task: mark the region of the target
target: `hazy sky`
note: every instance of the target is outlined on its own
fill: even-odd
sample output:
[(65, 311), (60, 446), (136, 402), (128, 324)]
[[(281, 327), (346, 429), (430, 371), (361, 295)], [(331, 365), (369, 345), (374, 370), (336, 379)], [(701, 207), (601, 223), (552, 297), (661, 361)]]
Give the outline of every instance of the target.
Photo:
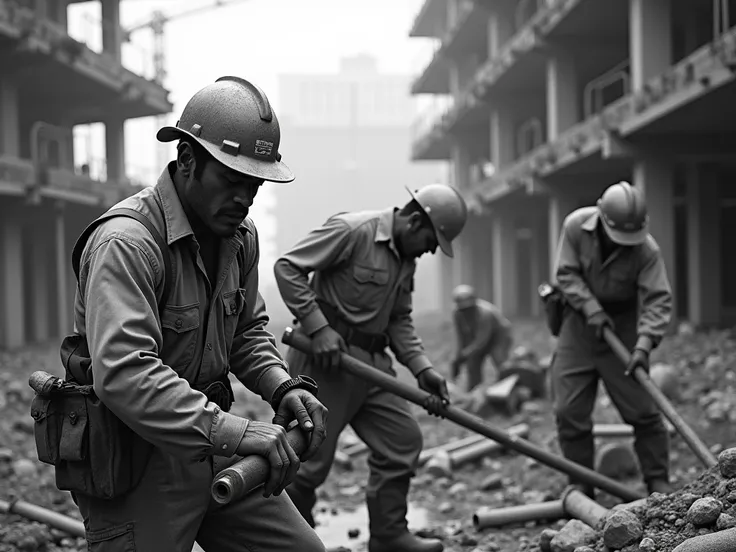
[[(177, 115), (195, 92), (218, 77), (230, 74), (244, 77), (256, 83), (265, 91), (278, 114), (277, 76), (286, 73), (327, 73), (337, 71), (340, 58), (365, 52), (376, 57), (381, 72), (414, 74), (424, 65), (429, 47), (423, 39), (408, 39), (408, 31), (424, 0), (240, 0), (206, 12), (173, 19), (166, 24), (165, 39), (168, 76), (165, 83), (175, 107), (169, 123), (175, 123)], [(126, 126), (127, 163), (130, 175), (154, 181), (162, 169), (161, 160), (173, 158), (174, 146), (165, 146), (162, 153), (154, 137), (158, 122), (149, 119), (129, 122)], [(171, 16), (197, 8), (214, 4), (216, 0), (121, 0), (121, 22), (124, 28), (149, 20), (155, 9)], [(71, 5), (69, 13), (69, 34), (98, 50), (101, 42), (99, 29), (100, 1)], [(145, 28), (132, 34), (133, 42), (124, 48), (124, 63), (134, 71), (151, 73), (152, 32)], [(266, 183), (252, 211), (264, 237), (274, 232), (273, 222), (259, 211), (259, 201), (262, 206), (271, 204)], [(77, 150), (91, 148), (91, 157), (100, 159), (104, 158), (102, 129), (93, 129), (91, 139), (77, 138)], [(270, 265), (268, 257), (263, 264)]]

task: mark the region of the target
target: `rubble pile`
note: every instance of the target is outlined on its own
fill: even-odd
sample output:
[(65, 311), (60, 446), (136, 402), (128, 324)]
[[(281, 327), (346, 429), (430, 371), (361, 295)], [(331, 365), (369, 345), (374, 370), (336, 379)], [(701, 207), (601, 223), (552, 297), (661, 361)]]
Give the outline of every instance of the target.
[(668, 495), (654, 493), (648, 499), (613, 509), (597, 532), (587, 526), (581, 529), (579, 520), (572, 520), (558, 532), (547, 531), (538, 539), (541, 552), (670, 552), (687, 539), (736, 527), (736, 447), (720, 452), (718, 465), (706, 471), (697, 479), (680, 490)]

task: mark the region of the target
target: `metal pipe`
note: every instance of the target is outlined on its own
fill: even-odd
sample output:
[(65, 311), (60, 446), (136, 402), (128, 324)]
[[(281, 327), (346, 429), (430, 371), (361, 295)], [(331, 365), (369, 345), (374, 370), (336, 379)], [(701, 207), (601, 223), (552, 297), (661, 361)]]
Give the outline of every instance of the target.
[(611, 511), (596, 502), (579, 490), (574, 487), (569, 487), (563, 494), (561, 498), (564, 510), (569, 517), (582, 521), (591, 527), (596, 528), (608, 515)]
[(21, 516), (30, 520), (42, 523), (51, 527), (65, 532), (76, 537), (85, 537), (85, 530), (82, 522), (54, 511), (20, 500), (7, 501), (0, 499), (0, 513), (5, 514), (13, 514)]
[[(265, 483), (271, 471), (270, 463), (265, 457), (257, 455), (251, 455), (240, 460), (217, 474), (211, 485), (211, 494), (214, 500), (220, 504), (226, 504), (248, 494)], [(298, 423), (294, 420), (287, 431), (287, 440), (298, 456), (306, 450), (309, 441), (305, 433), (298, 427)]]
[[(659, 388), (654, 384), (645, 370), (639, 367), (633, 371), (633, 376), (652, 398), (664, 415), (672, 424), (698, 458), (702, 461), (706, 467), (712, 467), (718, 464), (716, 458), (693, 430), (677, 412)], [(606, 327), (603, 332), (604, 338), (610, 347), (624, 364), (628, 365), (631, 359), (631, 355), (626, 347), (612, 330)]]
[[(444, 405), (440, 412), (441, 416), (500, 443), (507, 448), (528, 456), (575, 479), (603, 490), (622, 499), (630, 501), (642, 498), (643, 495), (620, 483), (562, 457), (553, 454), (521, 438), (489, 424), (482, 419), (454, 406)], [(431, 395), (417, 387), (411, 386), (345, 353), (340, 353), (340, 365), (342, 369), (364, 380), (420, 406), (424, 406)], [(311, 343), (309, 338), (302, 333), (288, 327), (281, 338), (284, 343), (308, 355), (311, 354)]]
[(731, 528), (714, 533), (692, 537), (675, 547), (672, 552), (733, 552), (736, 548), (736, 528)]
[[(453, 469), (466, 463), (483, 457), (493, 452), (501, 450), (505, 447), (497, 442), (489, 439), (485, 439), (474, 444), (449, 452), (451, 460), (451, 465)], [(507, 429), (508, 433), (513, 436), (522, 437), (526, 438), (531, 430), (527, 424), (520, 424)]]
[(498, 527), (518, 523), (524, 523), (528, 521), (536, 521), (544, 519), (556, 520), (566, 516), (562, 500), (556, 500), (541, 503), (500, 508), (495, 509), (491, 508), (481, 508), (473, 514), (473, 525), (476, 530), (480, 530), (491, 527)]

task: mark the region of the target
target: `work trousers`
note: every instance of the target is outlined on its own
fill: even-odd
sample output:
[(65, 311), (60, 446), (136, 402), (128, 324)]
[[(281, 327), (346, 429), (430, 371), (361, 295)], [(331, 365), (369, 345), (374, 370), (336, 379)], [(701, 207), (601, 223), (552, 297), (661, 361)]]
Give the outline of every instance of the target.
[[(330, 472), (340, 433), (348, 423), (371, 450), (368, 462), (370, 472), (366, 493), (366, 501), (369, 517), (370, 536), (380, 539), (389, 539), (407, 530), (407, 496), (411, 479), (416, 471), (423, 442), (420, 429), (405, 400), (338, 369), (333, 373), (314, 367), (307, 356), (291, 348), (286, 356), (292, 375), (307, 375), (314, 378), (319, 386), (319, 399), (328, 409), (327, 436), (315, 456), (302, 464), (295, 480), (286, 490), (307, 521), (313, 525), (312, 511), (316, 502), (316, 490), (325, 480)], [(351, 345), (349, 354), (391, 375), (396, 375), (389, 357), (383, 352), (372, 355)]]
[(261, 489), (257, 489), (246, 497), (223, 506), (218, 504), (211, 498), (210, 489), (214, 474), (240, 458), (211, 457), (204, 461), (183, 462), (155, 448), (141, 483), (131, 493), (113, 500), (93, 499), (80, 494), (73, 495), (84, 520), (89, 550), (93, 552), (191, 552), (195, 541), (207, 552), (239, 552), (294, 551), (325, 552), (325, 547), (314, 531), (304, 520), (285, 492), (277, 497), (263, 498)]
[[(570, 312), (565, 316), (552, 366), (552, 381), (559, 442), (564, 456), (577, 463), (590, 468), (594, 468), (594, 449), (592, 413), (595, 406), (599, 377), (603, 382), (609, 395), (624, 421), (634, 427), (634, 445), (644, 479), (647, 483), (653, 480), (669, 480), (669, 437), (660, 412), (651, 397), (632, 377), (625, 375), (625, 367), (605, 342), (599, 341), (580, 315)], [(635, 312), (613, 317), (617, 334), (629, 350), (633, 349), (637, 338)]]
[[(511, 335), (507, 333), (500, 333), (492, 339), (488, 346), (478, 353), (471, 356), (465, 361), (465, 369), (467, 373), (467, 391), (469, 392), (482, 383), (484, 377), (483, 370), (484, 361), (489, 355), (496, 371), (500, 370), (501, 365), (508, 359), (513, 341)], [(453, 378), (456, 378), (459, 372), (459, 366), (457, 372), (453, 374)]]

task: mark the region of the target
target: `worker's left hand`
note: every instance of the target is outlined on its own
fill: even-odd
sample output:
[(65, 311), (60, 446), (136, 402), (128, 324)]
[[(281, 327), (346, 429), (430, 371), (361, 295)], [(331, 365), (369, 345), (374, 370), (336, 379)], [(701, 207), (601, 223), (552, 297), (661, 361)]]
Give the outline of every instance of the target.
[(639, 367), (643, 368), (648, 374), (649, 370), (650, 364), (649, 358), (649, 354), (645, 351), (641, 349), (634, 349), (629, 363), (626, 370), (626, 374), (627, 376), (631, 375), (636, 368)]
[(306, 451), (300, 455), (300, 460), (305, 461), (314, 455), (326, 437), (326, 424), (329, 410), (309, 391), (302, 389), (293, 389), (284, 395), (272, 423), (280, 425), (285, 428), (296, 418), (301, 428), (310, 435), (310, 441)]
[(429, 413), (440, 417), (444, 407), (450, 403), (450, 397), (445, 378), (441, 375), (433, 368), (428, 368), (421, 372), (417, 377), (419, 387), (432, 395), (425, 401), (424, 407)]

